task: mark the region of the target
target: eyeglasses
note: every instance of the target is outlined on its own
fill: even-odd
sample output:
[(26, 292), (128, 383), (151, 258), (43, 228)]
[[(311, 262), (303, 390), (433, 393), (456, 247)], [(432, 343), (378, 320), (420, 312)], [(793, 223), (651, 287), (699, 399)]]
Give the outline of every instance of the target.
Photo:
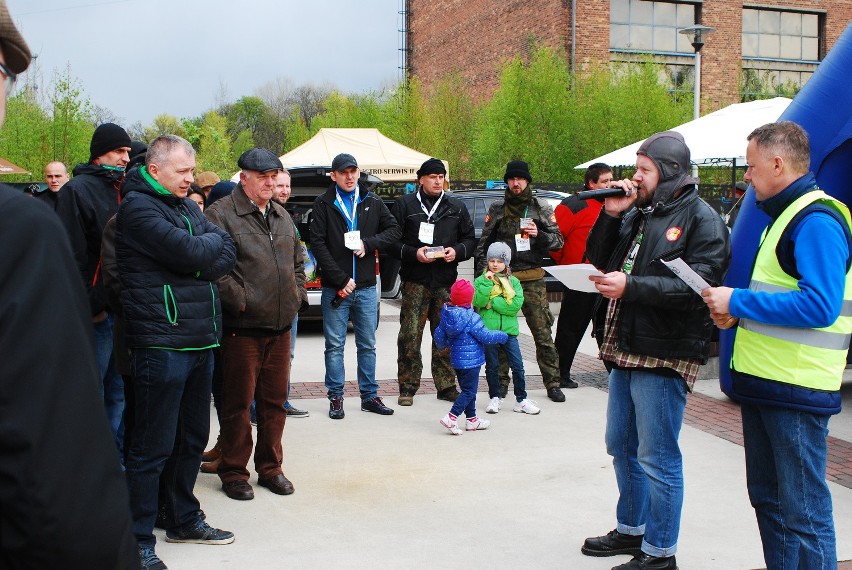
[(12, 71), (4, 64), (0, 62), (0, 71), (5, 77), (5, 91), (7, 99), (11, 94), (13, 90), (15, 82), (17, 78), (17, 74)]

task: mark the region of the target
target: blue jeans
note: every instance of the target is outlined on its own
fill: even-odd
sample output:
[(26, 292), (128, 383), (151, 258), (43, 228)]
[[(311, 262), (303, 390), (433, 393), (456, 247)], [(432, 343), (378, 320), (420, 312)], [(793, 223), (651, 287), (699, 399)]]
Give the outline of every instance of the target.
[(120, 374), (115, 370), (113, 352), (113, 317), (109, 315), (102, 321), (93, 323), (100, 379), (99, 390), (110, 426), (122, 463), (124, 458), (123, 444), (124, 440), (124, 424), (123, 420), (125, 404), (124, 383)]
[(337, 295), (337, 290), (323, 286), (321, 301), (325, 342), (325, 383), (329, 398), (342, 397), (345, 378), (344, 359), (344, 349), (347, 331), (347, 322), (351, 319), (354, 328), (357, 353), (357, 377), (361, 399), (365, 400), (377, 397), (378, 385), (375, 379), (376, 358), (375, 343), (375, 333), (377, 325), (377, 301), (375, 287), (359, 288), (343, 300), (337, 308), (331, 307), (331, 302)]
[(751, 503), (755, 511), (763, 547), (765, 561), (769, 570), (824, 570), (837, 568), (836, 543), (830, 491), (825, 481), (829, 416), (794, 410), (744, 403), (741, 406), (748, 491)]
[(478, 386), (480, 367), (465, 369), (455, 369), (459, 384), (460, 392), (455, 401), (450, 411), (451, 414), (459, 417), (463, 412), (468, 420), (476, 417), (476, 395)]
[[(298, 313), (294, 319), (291, 328), (291, 339), (290, 354), (291, 372), (292, 370), (292, 364), (295, 354), (296, 338), (297, 334), (298, 318)], [(292, 407), (289, 402), (289, 397), (291, 382), (288, 382), (287, 400), (284, 405), (285, 410)], [(254, 401), (252, 406), (254, 409)]]
[(686, 401), (686, 385), (682, 379), (666, 376), (644, 369), (614, 369), (610, 372), (606, 435), (607, 453), (612, 456), (619, 494), (616, 510), (618, 532), (632, 535), (645, 535), (641, 548), (643, 552), (656, 557), (668, 557), (676, 553), (683, 499), (683, 480), (682, 457), (678, 442)]
[(161, 499), (174, 519), (168, 523), (170, 528), (182, 527), (195, 521), (200, 505), (193, 492), (203, 451), (208, 438), (210, 415), (210, 397), (213, 359), (211, 350), (185, 351), (142, 348), (133, 350), (132, 373), (135, 398), (135, 424), (126, 468), (134, 533), (140, 546), (154, 546), (156, 539), (152, 533), (157, 513), (160, 475), (164, 481), (165, 495)]
[(501, 388), (499, 376), (499, 352), (501, 348), (506, 355), (512, 372), (512, 379), (514, 387), (514, 394), (518, 403), (528, 397), (525, 388), (525, 374), (521, 352), (517, 336), (508, 335), (508, 339), (503, 345), (493, 344), (484, 346), (486, 362), (486, 376), (488, 387), (489, 398), (499, 397)]

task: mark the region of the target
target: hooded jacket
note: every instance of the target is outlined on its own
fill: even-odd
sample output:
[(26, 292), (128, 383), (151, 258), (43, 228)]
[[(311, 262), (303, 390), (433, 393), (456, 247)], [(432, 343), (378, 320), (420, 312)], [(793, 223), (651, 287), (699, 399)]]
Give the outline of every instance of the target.
[(116, 259), (121, 287), (120, 297), (125, 316), (127, 345), (132, 348), (203, 349), (218, 346), (222, 329), (222, 311), (216, 280), (225, 275), (233, 268), (236, 260), (236, 247), (230, 235), (206, 219), (196, 205), (187, 198), (178, 198), (160, 187), (148, 176), (143, 167), (130, 170), (123, 186), (124, 197), (116, 219)]
[(468, 369), (482, 366), (485, 362), (483, 344), (503, 344), (508, 338), (505, 332), (485, 328), (481, 318), (472, 308), (446, 304), (442, 307), (440, 324), (435, 331), (434, 339), (437, 346), (442, 349), (449, 346), (451, 364), (454, 369)]
[(374, 287), (376, 283), (376, 260), (374, 254), (374, 250), (387, 251), (398, 242), (401, 234), (399, 226), (381, 199), (364, 188), (359, 186), (356, 202), (357, 214), (357, 228), (364, 243), (367, 254), (360, 258), (353, 255), (353, 251), (345, 247), (344, 235), (349, 229), (345, 218), (335, 203), (336, 197), (336, 184), (332, 183), (326, 192), (317, 197), (313, 206), (310, 237), (311, 249), (317, 260), (323, 286), (338, 290), (342, 289), (353, 276), (353, 258), (355, 262), (355, 274), (354, 278), (357, 288)]
[[(690, 184), (677, 198), (673, 198), (674, 191), (668, 192), (668, 199), (654, 194), (654, 208), (633, 208), (622, 217), (615, 217), (602, 212), (589, 233), (587, 254), (592, 264), (606, 272), (621, 271), (629, 247), (644, 220), (644, 236), (631, 272), (627, 278), (618, 325), (618, 348), (626, 352), (663, 358), (696, 358), (706, 363), (709, 353), (709, 345), (713, 324), (704, 300), (662, 263), (680, 257), (712, 286), (720, 285), (728, 268), (730, 254), (729, 233), (719, 214), (700, 198), (696, 187)], [(595, 330), (599, 339), (603, 337), (605, 311), (596, 311)]]
[(289, 214), (277, 203), (270, 201), (270, 210), (266, 218), (249, 199), (240, 182), (231, 194), (217, 201), (204, 212), (208, 218), (231, 235), (236, 243), (238, 253), (237, 262), (233, 270), (219, 280), (224, 310), (224, 324), (227, 329), (259, 329), (278, 332), (289, 328), (303, 302), (308, 302), (305, 284), (304, 261), (296, 229)]
[(90, 163), (77, 164), (73, 171), (73, 178), (63, 186), (57, 201), (56, 211), (67, 231), (76, 263), (84, 283), (88, 297), (92, 317), (108, 309), (100, 266), (101, 244), (103, 231), (107, 221), (117, 212), (121, 199), (119, 188), (124, 174), (124, 170), (114, 170)]
[[(458, 276), (458, 264), (472, 257), (476, 246), (475, 229), (467, 208), (460, 200), (446, 193), (442, 195), (438, 208), (429, 221), (416, 192), (401, 197), (395, 202), (392, 212), (401, 228), (401, 241), (388, 250), (392, 256), (402, 261), (400, 275), (402, 280), (430, 287), (450, 287)], [(451, 264), (438, 257), (433, 263), (422, 263), (417, 260), (417, 251), (422, 247), (431, 245), (455, 248), (456, 258)], [(433, 244), (425, 244), (419, 240), (420, 224), (428, 221), (435, 224)]]

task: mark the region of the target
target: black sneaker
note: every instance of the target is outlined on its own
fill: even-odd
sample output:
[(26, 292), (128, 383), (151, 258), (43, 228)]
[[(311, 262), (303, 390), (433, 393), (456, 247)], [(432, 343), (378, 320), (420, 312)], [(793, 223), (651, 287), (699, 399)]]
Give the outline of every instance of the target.
[(547, 396), (553, 401), (558, 403), (565, 402), (566, 398), (564, 394), (558, 386), (554, 386), (547, 389)]
[(578, 383), (572, 379), (570, 377), (562, 378), (558, 387), (563, 388), (574, 389), (579, 387)]
[(615, 567), (611, 570), (678, 570), (676, 562), (675, 556), (665, 557), (655, 557), (642, 552), (627, 563)]
[(154, 547), (139, 547), (138, 550), (140, 561), (140, 566), (141, 570), (168, 570), (168, 568), (156, 554)]
[(330, 398), (330, 402), (329, 417), (332, 419), (344, 419), (345, 413), (343, 407), (343, 400), (342, 396), (337, 396)]
[(644, 535), (628, 535), (614, 530), (603, 536), (587, 538), (582, 546), (581, 551), (585, 556), (605, 557), (623, 554), (628, 554), (636, 556), (642, 554), (641, 547)]
[(302, 418), (309, 417), (309, 411), (305, 410), (297, 409), (291, 405), (285, 404), (285, 411), (288, 418)]
[(381, 415), (393, 415), (394, 410), (384, 405), (380, 397), (376, 397), (371, 399), (362, 400), (361, 405), (361, 409), (362, 411), (375, 413)]
[(172, 543), (183, 543), (206, 544), (214, 545), (227, 544), (234, 542), (235, 538), (232, 532), (222, 530), (210, 527), (205, 521), (199, 519), (194, 523), (181, 529), (167, 531), (166, 536), (166, 541)]

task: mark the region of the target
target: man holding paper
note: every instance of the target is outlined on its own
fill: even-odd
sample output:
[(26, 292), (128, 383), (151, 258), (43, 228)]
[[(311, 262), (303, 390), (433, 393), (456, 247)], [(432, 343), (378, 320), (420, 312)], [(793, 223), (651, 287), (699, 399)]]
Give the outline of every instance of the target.
[(787, 121), (761, 126), (748, 136), (746, 181), (752, 182), (758, 207), (772, 218), (757, 252), (748, 289), (710, 288), (702, 293), (719, 328), (737, 327), (730, 364), (733, 393), (741, 403), (748, 492), (756, 514), (767, 568), (836, 568), (837, 555), (831, 496), (826, 480), (828, 418), (841, 410), (840, 388), (852, 329), (852, 273), (850, 267), (852, 224), (848, 208), (819, 189), (810, 167), (809, 140), (797, 124)]
[(700, 366), (708, 360), (712, 322), (701, 297), (661, 261), (681, 258), (712, 286), (721, 283), (729, 262), (729, 234), (720, 216), (698, 196), (697, 179), (690, 177), (690, 152), (679, 132), (668, 131), (651, 136), (638, 148), (635, 176), (609, 184), (623, 188), (627, 196), (606, 198), (603, 210), (588, 236), (587, 256), (605, 275), (591, 277), (606, 304), (605, 320), (594, 325), (602, 339), (601, 356), (610, 369), (606, 437), (607, 452), (612, 456), (619, 492), (616, 510), (617, 528), (606, 535), (587, 539), (581, 550), (588, 556), (634, 555), (633, 559), (617, 569), (677, 569), (675, 557), (683, 498), (683, 467), (678, 441), (688, 392), (692, 390)]

